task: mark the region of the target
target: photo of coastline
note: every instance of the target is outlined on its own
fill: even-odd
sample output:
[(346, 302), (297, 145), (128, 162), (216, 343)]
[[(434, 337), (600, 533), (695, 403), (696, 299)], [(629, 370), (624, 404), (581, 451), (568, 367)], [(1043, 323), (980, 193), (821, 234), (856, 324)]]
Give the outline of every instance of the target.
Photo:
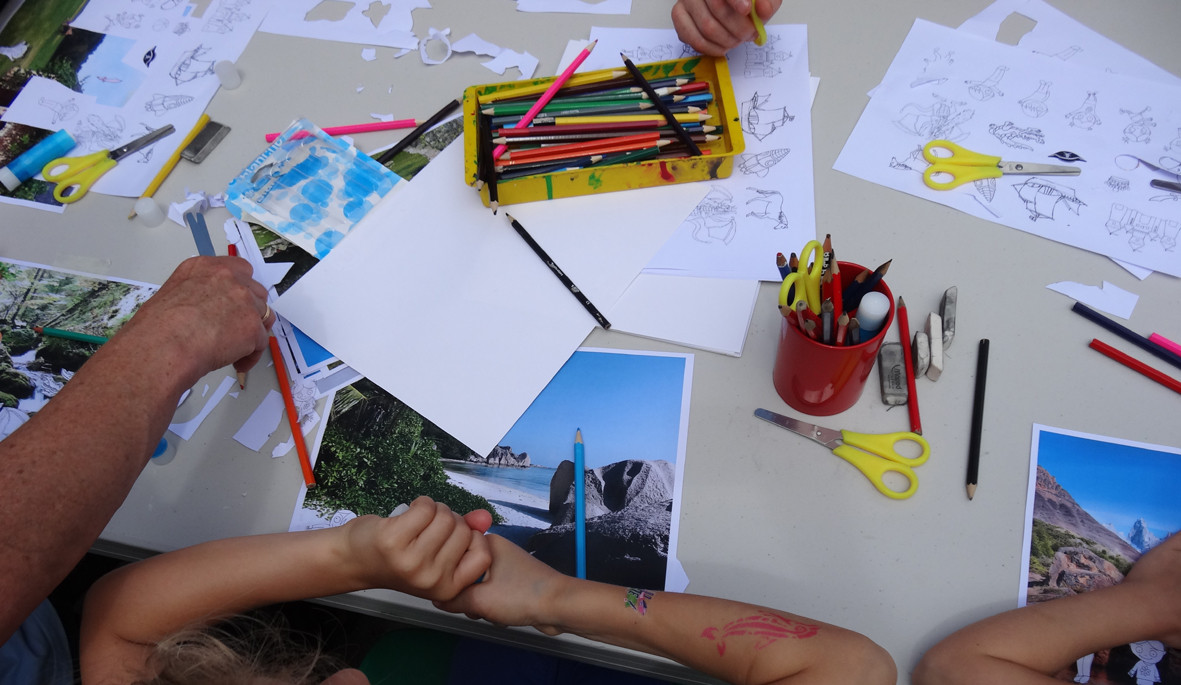
[[(1019, 605), (1038, 603), (1119, 584), (1138, 558), (1181, 528), (1181, 500), (1177, 493), (1181, 477), (1181, 449), (1140, 443), (1035, 425), (1031, 453), (1031, 468), (1023, 567), (1028, 570), (1019, 595)], [(1106, 649), (1078, 660), (1074, 666), (1056, 675), (1059, 680), (1100, 684), (1129, 682), (1127, 675), (1131, 670), (1152, 668), (1161, 676), (1156, 682), (1181, 682), (1181, 650), (1166, 649), (1160, 642), (1148, 641)]]
[(588, 578), (653, 589), (682, 590), (687, 583), (674, 560), (692, 373), (692, 355), (581, 348), (573, 355), (490, 455), (475, 455), (388, 394), (379, 400), (380, 389), (360, 382), (337, 393), (317, 451), (317, 489), (302, 489), (290, 529), (297, 530), (343, 524), (358, 514), (385, 514), (420, 495), (428, 495), (458, 511), (488, 507), (496, 519), (490, 532), (506, 537), (560, 571), (574, 574), (573, 509), (573, 448), (575, 432), (581, 430), (585, 445)]

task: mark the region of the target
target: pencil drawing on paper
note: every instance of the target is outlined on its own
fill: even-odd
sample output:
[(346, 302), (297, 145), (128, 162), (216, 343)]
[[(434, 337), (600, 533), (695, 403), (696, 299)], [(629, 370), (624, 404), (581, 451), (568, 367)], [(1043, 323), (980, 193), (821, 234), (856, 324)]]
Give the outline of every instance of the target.
[(157, 93), (143, 105), (145, 110), (153, 113), (158, 116), (162, 116), (171, 110), (178, 108), (194, 100), (192, 96), (178, 94), (172, 95), (166, 95)]
[(169, 73), (175, 82), (177, 86), (210, 75), (214, 73), (214, 59), (203, 59), (212, 49), (199, 44), (195, 47), (185, 52)]
[(686, 223), (692, 224), (691, 237), (698, 242), (710, 244), (728, 244), (735, 238), (737, 225), (736, 220), (737, 209), (731, 193), (722, 186), (712, 186), (705, 198), (694, 209), (686, 219)]
[(889, 167), (896, 170), (912, 171), (920, 173), (929, 165), (923, 157), (922, 150), (922, 146), (916, 146), (906, 155), (900, 157), (896, 156), (892, 157), (889, 163)]
[(1139, 252), (1151, 243), (1157, 243), (1159, 248), (1167, 252), (1172, 252), (1176, 250), (1179, 232), (1181, 232), (1181, 222), (1174, 220), (1149, 215), (1120, 203), (1113, 203), (1106, 224), (1107, 231), (1113, 236), (1126, 235), (1129, 246), (1135, 251)]
[(1156, 125), (1152, 117), (1147, 115), (1147, 111), (1151, 110), (1151, 106), (1146, 106), (1143, 110), (1136, 112), (1126, 109), (1120, 109), (1120, 113), (1129, 117), (1130, 121), (1123, 130), (1123, 143), (1149, 143), (1151, 139), (1151, 131)]
[(139, 29), (144, 18), (144, 14), (139, 14), (128, 12), (120, 12), (112, 16), (106, 16), (108, 23), (106, 33), (111, 33), (113, 29), (119, 28), (124, 30), (131, 31)]
[(954, 52), (944, 53), (941, 48), (934, 48), (931, 56), (923, 58), (923, 71), (911, 81), (910, 87), (915, 88), (925, 85), (938, 85), (947, 81), (948, 77), (944, 75), (943, 70), (955, 63)]
[(1008, 69), (1005, 65), (996, 67), (991, 75), (985, 79), (976, 81), (969, 80), (965, 80), (965, 84), (969, 86), (968, 91), (970, 96), (979, 101), (987, 101), (997, 97), (1003, 97), (1004, 93), (999, 89), (999, 84)]
[(784, 196), (778, 191), (748, 187), (747, 190), (753, 191), (758, 196), (747, 200), (746, 204), (752, 208), (745, 216), (755, 218), (773, 221), (772, 230), (783, 230), (789, 228), (788, 216), (783, 211)]
[(1087, 130), (1091, 130), (1102, 123), (1096, 112), (1097, 108), (1097, 93), (1091, 90), (1087, 95), (1083, 103), (1076, 109), (1070, 112), (1065, 115), (1071, 127)]
[(775, 107), (767, 105), (772, 96), (762, 96), (756, 91), (751, 98), (740, 103), (741, 128), (745, 132), (762, 141), (781, 127), (794, 120), (795, 116), (790, 114), (786, 107)]
[(756, 154), (740, 154), (738, 158), (739, 171), (745, 175), (756, 175), (764, 178), (773, 167), (787, 157), (790, 152), (790, 148), (780, 148), (762, 151)]
[(1112, 175), (1108, 178), (1106, 182), (1108, 189), (1114, 192), (1121, 192), (1129, 190), (1130, 186), (1130, 182), (1128, 179)]
[(1177, 137), (1168, 142), (1164, 147), (1165, 152), (1181, 152), (1181, 128), (1179, 128)]
[(780, 64), (789, 60), (794, 56), (791, 52), (779, 50), (775, 47), (780, 38), (771, 35), (763, 46), (757, 46), (753, 44), (747, 44), (744, 62), (744, 75), (748, 78), (773, 78), (779, 75), (782, 71)]
[(1035, 118), (1039, 118), (1048, 113), (1049, 108), (1046, 103), (1049, 99), (1052, 83), (1044, 80), (1040, 80), (1038, 88), (1032, 93), (1019, 101), (1019, 104), (1026, 115)]
[(673, 60), (696, 56), (698, 53), (684, 43), (677, 42), (656, 45), (636, 46), (623, 51), (636, 63), (647, 62), (653, 62)]
[(1041, 145), (1045, 143), (1044, 135), (1041, 129), (1033, 127), (1021, 127), (1008, 120), (1001, 124), (989, 124), (988, 130), (997, 140), (1008, 147), (1031, 151), (1035, 148), (1027, 143), (1034, 143)]
[(986, 178), (973, 181), (974, 187), (987, 202), (992, 202), (996, 192), (996, 178)]
[(95, 150), (116, 147), (122, 142), (126, 128), (126, 121), (117, 114), (113, 115), (108, 119), (104, 119), (96, 114), (89, 114), (83, 122), (79, 122), (76, 128), (71, 130), (79, 147), (86, 150)]
[(975, 114), (974, 110), (967, 108), (965, 102), (948, 100), (938, 95), (932, 94), (936, 101), (927, 107), (916, 103), (908, 103), (901, 108), (899, 118), (893, 121), (900, 129), (925, 140), (944, 139), (957, 142), (965, 138), (970, 134), (963, 127)]
[(1040, 219), (1049, 219), (1053, 220), (1056, 209), (1060, 204), (1065, 205), (1068, 211), (1078, 214), (1080, 207), (1085, 205), (1076, 195), (1074, 189), (1045, 179), (1035, 177), (1026, 180), (1013, 186), (1029, 214), (1029, 219), (1035, 222)]
[(74, 98), (61, 101), (45, 97), (40, 97), (37, 104), (52, 111), (52, 124), (56, 125), (61, 122), (72, 118), (79, 113), (79, 108)]
[(1079, 46), (1072, 46), (1065, 48), (1056, 53), (1051, 53), (1034, 50), (1035, 53), (1057, 58), (1062, 61), (1066, 61), (1083, 51), (1083, 48)]

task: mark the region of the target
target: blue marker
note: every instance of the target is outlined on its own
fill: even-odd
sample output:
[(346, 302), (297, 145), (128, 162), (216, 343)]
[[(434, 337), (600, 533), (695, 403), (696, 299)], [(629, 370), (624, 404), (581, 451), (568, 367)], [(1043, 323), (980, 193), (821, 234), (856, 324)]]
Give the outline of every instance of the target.
[(6, 166), (0, 169), (0, 182), (9, 192), (13, 191), (25, 181), (41, 172), (44, 166), (53, 160), (63, 156), (75, 147), (76, 141), (68, 131), (62, 129), (42, 140)]
[(585, 471), (584, 448), (580, 429), (577, 429), (574, 448), (575, 520), (576, 573), (578, 578), (586, 579), (586, 558)]

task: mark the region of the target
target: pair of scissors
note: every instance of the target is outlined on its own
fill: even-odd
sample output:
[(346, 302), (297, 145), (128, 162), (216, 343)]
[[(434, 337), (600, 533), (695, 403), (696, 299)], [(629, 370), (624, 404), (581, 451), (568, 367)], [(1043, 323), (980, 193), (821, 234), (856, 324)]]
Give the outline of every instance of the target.
[(42, 170), (42, 176), (48, 181), (57, 184), (52, 196), (59, 202), (66, 204), (74, 202), (82, 198), (99, 178), (116, 165), (119, 160), (136, 151), (152, 144), (175, 131), (174, 125), (169, 124), (112, 150), (101, 150), (84, 156), (57, 158), (48, 163)]
[[(798, 301), (805, 301), (812, 312), (819, 315), (821, 308), (821, 279), (824, 266), (824, 251), (820, 241), (812, 240), (806, 243), (799, 256), (800, 269), (787, 275), (783, 280), (779, 294), (779, 306), (785, 311), (795, 311)], [(790, 292), (792, 302), (788, 302)], [(812, 261), (809, 267), (809, 257)]]
[(947, 140), (940, 139), (929, 142), (923, 148), (923, 158), (931, 164), (923, 173), (923, 179), (926, 185), (935, 190), (948, 190), (973, 181), (1000, 177), (1007, 174), (1028, 175), (1079, 175), (1082, 169), (1073, 166), (1004, 161), (1000, 157), (986, 155), (969, 150)]
[[(754, 411), (755, 416), (826, 446), (837, 456), (849, 462), (866, 476), (881, 493), (893, 499), (907, 499), (918, 489), (917, 477), (912, 469), (926, 462), (930, 454), (929, 444), (921, 435), (908, 431), (878, 434), (867, 434), (844, 430), (835, 430), (802, 421), (760, 408)], [(908, 485), (905, 490), (895, 490), (884, 483), (883, 476), (891, 472), (899, 474), (907, 479)], [(905, 457), (897, 451), (896, 446), (905, 441), (916, 443), (922, 449), (918, 457)]]

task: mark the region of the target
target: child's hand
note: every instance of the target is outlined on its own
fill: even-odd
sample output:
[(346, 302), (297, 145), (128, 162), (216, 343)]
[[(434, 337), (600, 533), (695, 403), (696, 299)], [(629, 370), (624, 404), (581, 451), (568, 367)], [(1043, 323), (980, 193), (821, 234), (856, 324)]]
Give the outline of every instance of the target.
[(754, 2), (759, 15), (766, 22), (779, 8), (783, 0), (677, 0), (672, 10), (672, 21), (681, 40), (703, 54), (724, 55), (727, 51), (743, 42), (753, 40), (758, 34), (750, 15), (751, 6)]
[(420, 497), (401, 515), (391, 518), (369, 515), (357, 518), (342, 527), (343, 545), (340, 552), (344, 566), (367, 587), (385, 587), (432, 600), (448, 600), (479, 579), (489, 569), (491, 554), (483, 533), (491, 519), (486, 512), (468, 514), (472, 522), (427, 497)]
[(532, 626), (547, 634), (555, 635), (565, 631), (557, 622), (556, 613), (552, 610), (563, 598), (568, 582), (578, 582), (537, 560), (518, 546), (497, 535), (489, 535), (485, 538), (491, 552), (492, 564), (481, 583), (467, 588), (451, 601), (436, 601), (436, 607), (454, 613), (464, 613), (470, 618), (487, 620), (497, 625), (512, 626)]

